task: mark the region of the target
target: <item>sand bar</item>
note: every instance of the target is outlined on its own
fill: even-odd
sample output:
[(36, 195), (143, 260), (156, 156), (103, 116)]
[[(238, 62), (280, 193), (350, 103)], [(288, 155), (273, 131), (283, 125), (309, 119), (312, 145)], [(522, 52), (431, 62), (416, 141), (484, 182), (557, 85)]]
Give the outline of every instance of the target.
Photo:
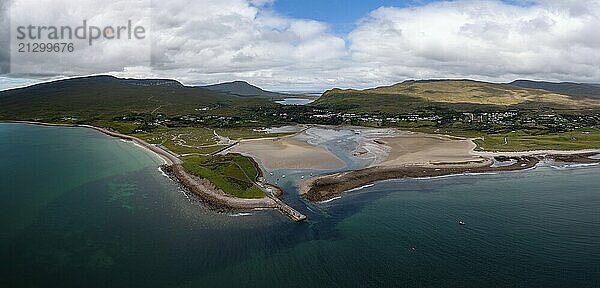
[(461, 139), (451, 138), (439, 135), (413, 134), (407, 135), (375, 139), (375, 143), (389, 147), (386, 159), (375, 165), (379, 166), (425, 165), (445, 163), (481, 163), (484, 159), (480, 156), (471, 153), (477, 147), (473, 142), (467, 139)]
[[(541, 161), (546, 160), (575, 163), (600, 163), (600, 159), (595, 157), (600, 153), (600, 149), (592, 149), (573, 151), (563, 151), (549, 150), (518, 152), (475, 152), (476, 145), (472, 140), (446, 136), (416, 133), (383, 138), (369, 139), (354, 152), (355, 156), (362, 157), (370, 152), (369, 147), (380, 146), (380, 151), (387, 151), (376, 156), (379, 158), (370, 166), (364, 169), (348, 171), (319, 176), (307, 180), (300, 185), (300, 194), (308, 200), (318, 202), (326, 201), (339, 196), (346, 191), (384, 180), (407, 178), (434, 177), (450, 175), (522, 170), (533, 168)], [(498, 166), (494, 160), (511, 164)]]
[(239, 153), (254, 158), (256, 161), (261, 163), (264, 168), (268, 170), (283, 169), (307, 169), (322, 170), (343, 168), (346, 164), (340, 159), (323, 147), (312, 145), (292, 137), (280, 137), (282, 138), (244, 140), (227, 152)]

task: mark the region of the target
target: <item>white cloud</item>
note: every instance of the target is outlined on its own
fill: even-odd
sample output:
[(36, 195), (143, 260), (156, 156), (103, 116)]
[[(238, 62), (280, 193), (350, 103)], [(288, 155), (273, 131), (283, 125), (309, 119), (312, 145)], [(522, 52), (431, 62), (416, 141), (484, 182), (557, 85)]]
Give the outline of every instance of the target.
[(552, 80), (600, 81), (600, 38), (592, 36), (600, 29), (600, 7), (597, 1), (545, 1), (525, 7), (511, 5), (497, 1), (457, 1), (436, 3), (416, 8), (381, 8), (371, 13), (349, 36), (353, 58), (357, 62), (373, 67), (381, 80), (396, 81), (401, 77), (424, 78), (464, 77), (488, 80), (505, 81), (521, 78), (530, 78)]
[[(118, 45), (99, 45), (93, 50), (86, 50), (79, 60), (50, 63), (55, 69), (54, 74), (73, 72), (84, 74), (109, 73), (120, 76), (139, 76), (174, 78), (189, 84), (209, 83), (241, 79), (269, 88), (282, 89), (304, 89), (340, 87), (367, 87), (397, 82), (410, 78), (468, 78), (496, 81), (508, 81), (521, 78), (568, 81), (600, 82), (600, 38), (596, 35), (600, 27), (600, 1), (562, 1), (542, 0), (520, 6), (489, 0), (477, 1), (467, 0), (435, 3), (411, 8), (379, 8), (358, 22), (356, 27), (345, 39), (331, 33), (327, 23), (282, 16), (271, 10), (271, 0), (173, 0), (169, 1), (152, 1), (152, 48), (153, 70), (144, 69), (144, 53), (129, 53), (136, 46)], [(34, 23), (43, 20), (61, 19), (66, 21), (78, 18), (83, 11), (92, 12), (105, 23), (133, 15), (121, 15), (134, 0), (120, 0), (109, 5), (100, 0), (53, 0), (51, 6), (48, 0), (13, 0), (17, 3), (31, 6), (35, 13), (19, 16)], [(54, 9), (54, 13), (44, 12), (53, 7), (76, 3), (81, 3), (68, 10)], [(100, 4), (87, 6), (82, 3), (92, 1)], [(35, 63), (43, 63), (44, 58), (37, 58)]]
[(40, 80), (23, 78), (19, 78), (3, 77), (0, 76), (0, 91), (5, 90), (17, 88), (24, 87), (42, 82)]

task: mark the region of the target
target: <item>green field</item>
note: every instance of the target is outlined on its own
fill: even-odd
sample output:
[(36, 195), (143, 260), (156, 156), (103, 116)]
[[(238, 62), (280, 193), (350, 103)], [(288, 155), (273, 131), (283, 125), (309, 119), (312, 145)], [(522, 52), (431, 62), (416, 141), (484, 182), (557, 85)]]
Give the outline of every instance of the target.
[(264, 192), (254, 184), (259, 174), (259, 169), (252, 159), (238, 154), (228, 154), (226, 155), (218, 155), (209, 157), (201, 156), (188, 156), (182, 157), (184, 168), (190, 173), (208, 180), (228, 194), (235, 197), (242, 198), (261, 198), (265, 196)]
[(538, 89), (531, 89), (510, 85), (467, 80), (425, 80), (421, 81), (407, 81), (393, 85), (362, 90), (342, 89), (333, 89), (328, 91), (312, 104), (321, 107), (326, 107), (355, 112), (372, 112), (376, 111), (396, 113), (402, 111), (409, 111), (403, 108), (415, 108), (433, 105), (440, 107), (445, 106), (459, 108), (464, 105), (507, 107), (519, 105), (521, 107), (529, 106), (534, 108), (540, 105), (555, 107), (569, 107), (573, 109), (585, 109), (593, 107), (600, 108), (600, 100), (592, 98), (584, 99), (580, 97), (573, 97)]
[(164, 127), (153, 130), (152, 132), (138, 132), (132, 135), (152, 144), (159, 144), (162, 146), (179, 155), (186, 154), (191, 154), (208, 155), (225, 147), (225, 145), (217, 145), (217, 141), (214, 136), (212, 129), (203, 127), (187, 127), (167, 128)]
[(255, 129), (247, 127), (241, 127), (239, 128), (217, 128), (215, 129), (218, 134), (222, 136), (227, 137), (233, 140), (253, 139), (262, 138), (275, 137), (279, 137), (289, 135), (293, 133), (269, 133)]
[(600, 148), (600, 127), (595, 127), (581, 128), (571, 132), (553, 133), (543, 130), (519, 130), (503, 133), (490, 133), (485, 131), (467, 130), (448, 128), (441, 128), (424, 126), (422, 127), (401, 127), (400, 130), (432, 134), (439, 134), (473, 139), (477, 146), (476, 150), (481, 151), (498, 151), (511, 152), (541, 150), (572, 150), (595, 149)]
[(540, 150), (571, 150), (600, 148), (600, 129), (582, 129), (576, 131), (560, 133), (536, 134), (526, 131), (521, 130), (509, 133), (485, 135), (480, 139), (474, 141), (478, 146), (478, 150), (489, 151), (517, 151)]

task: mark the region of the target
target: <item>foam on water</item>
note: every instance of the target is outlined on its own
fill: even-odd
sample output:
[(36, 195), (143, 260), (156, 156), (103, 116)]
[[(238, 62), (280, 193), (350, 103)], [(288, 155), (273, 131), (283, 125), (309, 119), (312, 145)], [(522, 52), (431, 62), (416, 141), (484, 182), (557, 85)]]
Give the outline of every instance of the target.
[(317, 203), (323, 204), (331, 202), (342, 198), (341, 196), (337, 196), (339, 197), (336, 197), (323, 201)]
[(600, 165), (600, 163), (580, 163), (576, 164), (572, 164), (556, 165), (549, 165), (550, 167), (554, 169), (561, 170), (573, 169), (583, 167), (597, 166)]

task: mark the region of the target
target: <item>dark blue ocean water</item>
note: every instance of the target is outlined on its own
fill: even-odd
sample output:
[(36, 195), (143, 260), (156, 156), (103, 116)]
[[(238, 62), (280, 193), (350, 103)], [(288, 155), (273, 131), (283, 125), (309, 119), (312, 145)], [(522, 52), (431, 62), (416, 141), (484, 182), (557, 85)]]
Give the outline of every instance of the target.
[[(600, 287), (600, 166), (559, 169), (543, 166), (534, 170), (499, 174), (385, 182), (349, 193), (329, 203), (309, 204), (295, 196), (295, 182), (281, 183), (289, 192), (285, 199), (310, 216), (305, 223), (293, 223), (275, 211), (248, 211), (252, 215), (214, 212), (206, 208), (193, 196), (183, 192), (157, 169), (160, 161), (135, 146), (88, 129), (42, 127), (17, 124), (0, 124), (0, 194), (2, 201), (0, 224), (0, 287), (491, 287)], [(457, 225), (459, 220), (466, 221), (466, 226)]]

